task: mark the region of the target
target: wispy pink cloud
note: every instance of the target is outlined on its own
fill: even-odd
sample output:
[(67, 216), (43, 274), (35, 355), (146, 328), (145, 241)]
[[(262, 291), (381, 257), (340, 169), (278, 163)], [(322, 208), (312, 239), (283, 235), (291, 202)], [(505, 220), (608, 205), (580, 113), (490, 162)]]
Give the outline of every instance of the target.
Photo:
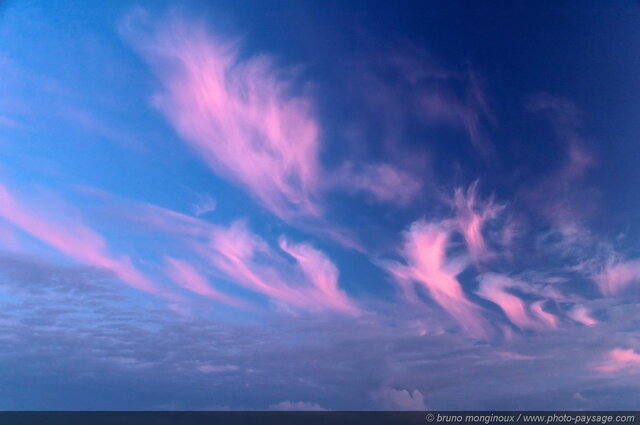
[(156, 241), (166, 241), (159, 248), (165, 260), (164, 269), (170, 279), (192, 292), (232, 305), (244, 308), (238, 300), (227, 296), (211, 286), (206, 276), (211, 276), (265, 296), (280, 308), (289, 312), (306, 311), (333, 311), (356, 315), (362, 312), (339, 286), (339, 272), (334, 263), (321, 251), (308, 244), (289, 243), (284, 237), (280, 237), (280, 249), (274, 248), (262, 238), (252, 232), (244, 221), (237, 221), (228, 226), (224, 226), (155, 205), (122, 199), (98, 190), (83, 188), (84, 192), (105, 200), (114, 219), (135, 223), (137, 231), (150, 233)]
[(609, 351), (603, 361), (595, 366), (595, 370), (605, 373), (614, 373), (623, 371), (628, 372), (640, 372), (640, 354), (636, 353), (633, 349), (616, 348)]
[(381, 202), (395, 203), (401, 205), (405, 205), (412, 201), (421, 189), (421, 183), (408, 173), (390, 164), (384, 163), (354, 164), (353, 162), (347, 162), (337, 171), (335, 179), (335, 184), (349, 191), (354, 192), (360, 191), (370, 194), (376, 201)]
[(499, 351), (495, 353), (500, 357), (509, 360), (517, 360), (521, 361), (532, 360), (536, 360), (545, 358), (547, 357), (539, 356), (525, 355), (523, 354), (505, 351)]
[(311, 293), (315, 293), (314, 298), (321, 300), (321, 302), (338, 310), (356, 314), (358, 310), (348, 298), (345, 292), (338, 288), (338, 270), (334, 263), (322, 252), (308, 244), (293, 244), (281, 237), (280, 244), (280, 248), (295, 259), (307, 281), (313, 285), (314, 289)]
[[(445, 124), (466, 132), (474, 148), (486, 158), (492, 158), (496, 152), (494, 146), (484, 133), (486, 125), (495, 121), (494, 116), (489, 104), (482, 79), (469, 67), (465, 70), (455, 70), (438, 63), (434, 58), (421, 49), (409, 45), (399, 49), (395, 44), (381, 61), (379, 55), (360, 72), (357, 78), (365, 78), (364, 90), (366, 90), (365, 96), (376, 110), (383, 112), (381, 118), (390, 132), (389, 137), (395, 144), (408, 123), (420, 122), (427, 125)], [(401, 77), (392, 83), (385, 77), (390, 71)], [(451, 88), (456, 86), (461, 90), (455, 90)], [(377, 69), (382, 72), (376, 74)]]
[(597, 325), (598, 321), (591, 317), (589, 310), (583, 306), (575, 306), (568, 312), (568, 316), (575, 321), (579, 323), (583, 324), (587, 326), (592, 326)]
[(198, 246), (197, 249), (201, 249), (201, 255), (208, 257), (215, 268), (225, 274), (234, 282), (248, 287), (265, 295), (291, 303), (300, 303), (299, 297), (293, 291), (289, 291), (278, 275), (270, 275), (271, 279), (264, 279), (265, 275), (274, 274), (268, 268), (264, 270), (254, 259), (258, 253), (269, 255), (270, 251), (267, 244), (259, 237), (250, 233), (245, 224), (241, 222), (235, 222), (228, 228), (216, 228), (212, 233), (212, 238), (207, 246)]
[(430, 120), (443, 121), (460, 126), (465, 129), (473, 146), (483, 155), (487, 158), (491, 158), (494, 154), (494, 147), (483, 133), (483, 121), (490, 121), (494, 119), (480, 80), (474, 72), (467, 72), (463, 74), (450, 74), (449, 81), (463, 82), (466, 86), (466, 91), (463, 97), (458, 97), (446, 89), (434, 90), (424, 89), (420, 91), (419, 104), (422, 108), (426, 118)]
[(208, 249), (204, 251), (200, 250), (202, 255), (208, 258), (215, 268), (226, 275), (230, 280), (247, 288), (267, 296), (277, 303), (310, 310), (330, 310), (339, 311), (349, 314), (357, 314), (359, 310), (338, 287), (338, 271), (334, 264), (321, 252), (307, 244), (291, 244), (281, 238), (280, 247), (297, 261), (294, 267), (286, 259), (270, 248), (266, 242), (256, 235), (251, 233), (243, 222), (237, 222), (226, 228), (219, 228), (215, 230)]
[(558, 173), (564, 177), (563, 185), (573, 182), (583, 176), (596, 162), (595, 157), (588, 151), (585, 140), (579, 133), (582, 115), (578, 108), (570, 101), (564, 98), (552, 96), (546, 93), (530, 96), (526, 106), (533, 112), (545, 114), (549, 120), (559, 141), (565, 149), (566, 158), (559, 170)]
[(167, 256), (165, 259), (167, 275), (176, 283), (182, 287), (201, 296), (207, 297), (225, 304), (236, 307), (247, 308), (247, 303), (229, 296), (213, 288), (206, 277), (201, 274), (193, 265), (185, 261)]
[(268, 209), (284, 219), (298, 214), (319, 215), (319, 207), (314, 199), (317, 191), (319, 171), (318, 154), (319, 150), (318, 125), (313, 114), (310, 100), (305, 96), (295, 94), (290, 82), (291, 72), (277, 69), (271, 59), (265, 55), (241, 60), (238, 43), (212, 35), (201, 21), (189, 21), (173, 16), (161, 25), (156, 26), (152, 34), (140, 34), (133, 23), (137, 17), (134, 13), (125, 26), (127, 35), (149, 61), (162, 83), (164, 89), (154, 97), (154, 102), (184, 139), (216, 173), (243, 187)]
[(486, 222), (496, 217), (503, 207), (494, 203), (491, 199), (483, 204), (478, 198), (478, 180), (468, 188), (466, 192), (459, 188), (455, 190), (453, 203), (456, 210), (455, 221), (466, 242), (470, 254), (476, 266), (483, 260), (487, 259), (491, 254), (487, 246), (483, 232), (483, 228)]
[(593, 197), (587, 197), (588, 201), (583, 200), (585, 188), (581, 186), (581, 182), (589, 170), (595, 166), (596, 162), (595, 156), (589, 151), (586, 141), (580, 134), (581, 114), (574, 104), (567, 99), (556, 97), (544, 93), (530, 97), (526, 105), (531, 111), (543, 114), (547, 117), (564, 152), (564, 158), (560, 165), (526, 193), (526, 197), (534, 208), (542, 212), (559, 231), (570, 241), (584, 240), (589, 237), (589, 233), (580, 221), (593, 209)]
[(530, 309), (533, 314), (549, 328), (558, 328), (558, 318), (554, 315), (544, 310), (544, 305), (546, 302), (546, 300), (539, 300), (534, 302), (530, 304)]
[(104, 192), (96, 191), (90, 191), (113, 203), (108, 208), (116, 215), (120, 218), (133, 222), (146, 229), (156, 231), (160, 234), (166, 234), (174, 236), (180, 236), (184, 239), (194, 238), (198, 239), (207, 238), (216, 226), (205, 220), (152, 204), (120, 199)]
[(40, 209), (37, 213), (16, 198), (9, 189), (0, 184), (0, 216), (20, 229), (71, 258), (81, 263), (110, 270), (120, 279), (135, 288), (144, 291), (159, 294), (165, 293), (156, 284), (135, 268), (128, 256), (115, 257), (108, 252), (107, 244), (101, 236), (85, 225), (81, 223), (77, 217), (72, 220), (46, 218), (44, 210)]
[(614, 262), (612, 261), (606, 264), (601, 272), (595, 276), (595, 280), (599, 287), (602, 294), (606, 296), (616, 295), (629, 285), (633, 283), (640, 283), (640, 260), (630, 260), (632, 261), (620, 262)]
[(508, 277), (493, 273), (487, 273), (480, 276), (480, 285), (476, 293), (480, 296), (498, 305), (512, 323), (522, 329), (537, 329), (542, 327), (541, 324), (532, 317), (526, 302), (517, 296), (509, 292), (510, 289), (521, 285)]
[(486, 337), (491, 333), (487, 322), (482, 315), (482, 309), (468, 300), (457, 277), (464, 269), (469, 261), (462, 257), (450, 259), (447, 254), (452, 228), (450, 224), (445, 222), (433, 223), (419, 221), (412, 224), (409, 230), (405, 232), (405, 241), (401, 252), (406, 263), (389, 262), (384, 265), (402, 287), (406, 296), (413, 300), (417, 299), (413, 284), (417, 283), (423, 286), (436, 303), (452, 316), (463, 329), (470, 334), (477, 337)]

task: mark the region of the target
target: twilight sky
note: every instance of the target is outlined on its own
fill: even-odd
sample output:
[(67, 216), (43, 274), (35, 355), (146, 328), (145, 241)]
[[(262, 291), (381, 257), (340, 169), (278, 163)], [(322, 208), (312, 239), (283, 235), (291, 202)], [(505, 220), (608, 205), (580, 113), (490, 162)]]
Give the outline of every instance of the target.
[(422, 1), (119, 1), (54, 1), (0, 1), (0, 409), (141, 409), (342, 410), (413, 409), (639, 409), (640, 391), (640, 5), (637, 1), (589, 2), (502, 2)]

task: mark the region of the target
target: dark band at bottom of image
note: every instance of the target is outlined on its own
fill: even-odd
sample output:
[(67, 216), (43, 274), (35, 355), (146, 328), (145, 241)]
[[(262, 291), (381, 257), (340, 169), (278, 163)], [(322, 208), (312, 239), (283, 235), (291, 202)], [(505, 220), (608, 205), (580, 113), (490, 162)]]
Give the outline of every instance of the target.
[(238, 411), (200, 411), (196, 412), (178, 411), (156, 411), (152, 412), (130, 411), (108, 411), (104, 412), (92, 411), (16, 412), (6, 412), (0, 412), (0, 424), (25, 425), (92, 424), (96, 425), (181, 424), (276, 424), (280, 425), (293, 424), (317, 425), (324, 424), (442, 424), (518, 424), (527, 425), (542, 424), (546, 425), (565, 424), (583, 425), (640, 424), (640, 411), (484, 411), (333, 411), (312, 412)]

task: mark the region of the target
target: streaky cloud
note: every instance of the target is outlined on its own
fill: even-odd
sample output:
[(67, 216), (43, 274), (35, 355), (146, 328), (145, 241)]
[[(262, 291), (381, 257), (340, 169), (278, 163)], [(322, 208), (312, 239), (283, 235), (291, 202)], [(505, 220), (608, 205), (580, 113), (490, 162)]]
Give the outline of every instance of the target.
[(185, 261), (167, 256), (165, 259), (167, 275), (177, 284), (190, 291), (197, 294), (223, 303), (235, 307), (240, 307), (248, 310), (247, 303), (229, 296), (213, 288), (206, 277), (192, 265)]
[(303, 274), (307, 279), (315, 288), (318, 293), (318, 298), (322, 299), (324, 303), (333, 306), (337, 310), (341, 310), (346, 312), (357, 313), (357, 309), (348, 298), (344, 292), (338, 288), (338, 270), (334, 263), (322, 252), (308, 244), (292, 244), (282, 237), (280, 240), (280, 248), (295, 259)]
[[(495, 121), (494, 114), (490, 106), (482, 78), (469, 66), (461, 71), (441, 64), (425, 51), (414, 46), (404, 46), (392, 45), (386, 55), (381, 55), (378, 48), (370, 60), (366, 61), (357, 74), (352, 76), (352, 80), (361, 81), (363, 95), (372, 109), (372, 113), (380, 113), (379, 119), (383, 124), (390, 142), (397, 143), (409, 126), (418, 123), (428, 126), (446, 125), (465, 132), (473, 148), (485, 159), (491, 160), (495, 159), (495, 147), (486, 135), (486, 127)], [(389, 73), (394, 73), (398, 78), (390, 81), (388, 77)], [(397, 152), (397, 147), (389, 146), (391, 152)]]
[(491, 327), (482, 314), (482, 309), (468, 299), (457, 277), (467, 266), (468, 260), (463, 257), (449, 258), (447, 252), (453, 228), (451, 222), (438, 222), (430, 223), (423, 221), (418, 221), (413, 223), (404, 235), (404, 242), (401, 251), (405, 264), (393, 261), (387, 262), (385, 266), (387, 270), (401, 286), (405, 295), (411, 300), (418, 301), (414, 286), (416, 282), (426, 289), (430, 297), (444, 310), (469, 334), (475, 337), (486, 338), (492, 333)]
[(487, 221), (494, 219), (503, 208), (503, 206), (495, 204), (491, 199), (484, 203), (481, 202), (478, 197), (478, 187), (479, 181), (476, 180), (465, 192), (462, 188), (457, 188), (454, 193), (453, 204), (456, 211), (455, 221), (466, 242), (471, 257), (476, 265), (487, 259), (491, 256), (491, 252), (487, 246), (483, 232), (483, 228)]
[(604, 265), (603, 270), (598, 273), (594, 278), (599, 287), (602, 294), (608, 296), (617, 295), (628, 286), (633, 283), (640, 282), (640, 260), (632, 260), (628, 261), (610, 261)]
[[(42, 210), (34, 211), (21, 201), (6, 187), (0, 184), (0, 216), (20, 229), (71, 258), (84, 264), (102, 268), (109, 270), (124, 282), (139, 290), (156, 294), (170, 296), (150, 279), (136, 269), (128, 256), (115, 256), (109, 253), (107, 244), (104, 238), (78, 220), (57, 220), (52, 217), (46, 219)], [(71, 207), (65, 205), (66, 210)]]
[(348, 160), (336, 173), (335, 184), (350, 192), (363, 192), (369, 194), (376, 202), (397, 204), (403, 206), (408, 204), (415, 199), (421, 188), (421, 183), (411, 175), (404, 171), (390, 164), (384, 163), (375, 163), (357, 164)]
[(580, 195), (585, 193), (584, 179), (588, 171), (596, 165), (596, 159), (587, 146), (587, 142), (581, 134), (580, 130), (582, 115), (578, 108), (570, 101), (564, 98), (554, 96), (544, 93), (530, 96), (526, 104), (527, 108), (532, 112), (545, 116), (548, 120), (562, 149), (564, 156), (561, 163), (556, 169), (540, 180), (536, 186), (530, 189), (525, 195), (533, 207), (542, 213), (568, 241), (583, 241), (589, 238), (590, 234), (582, 222), (589, 211), (589, 204), (581, 199)]
[(522, 329), (536, 329), (541, 328), (542, 323), (536, 320), (532, 315), (524, 300), (511, 293), (507, 290), (514, 287), (522, 286), (521, 283), (507, 277), (494, 273), (488, 273), (480, 276), (480, 286), (476, 293), (480, 296), (498, 305), (512, 323)]
[(232, 281), (267, 296), (284, 307), (291, 306), (314, 311), (330, 310), (357, 315), (359, 311), (338, 287), (337, 281), (338, 275), (337, 268), (324, 254), (309, 245), (301, 244), (290, 244), (281, 238), (280, 248), (296, 260), (296, 267), (290, 264), (261, 238), (250, 232), (243, 222), (237, 221), (227, 228), (217, 228), (213, 233), (208, 247), (199, 247), (200, 255), (209, 260), (210, 264), (223, 273)]
[(549, 328), (558, 328), (558, 318), (554, 315), (544, 310), (544, 306), (547, 300), (537, 300), (539, 301), (531, 302), (530, 309), (533, 314)]
[(594, 326), (599, 322), (591, 316), (589, 311), (586, 307), (578, 305), (573, 307), (568, 313), (568, 316), (575, 321), (582, 324), (586, 326)]
[(265, 239), (251, 231), (245, 220), (236, 220), (228, 225), (222, 225), (156, 205), (121, 198), (99, 190), (83, 187), (83, 191), (108, 203), (112, 216), (120, 223), (135, 223), (139, 232), (146, 232), (156, 241), (163, 241), (154, 248), (164, 260), (163, 269), (170, 279), (191, 292), (240, 308), (253, 310), (252, 306), (235, 296), (231, 297), (212, 287), (205, 276), (214, 277), (218, 282), (223, 281), (266, 297), (282, 310), (289, 313), (309, 312), (339, 312), (349, 315), (357, 315), (362, 312), (338, 285), (339, 272), (334, 263), (322, 252), (308, 243), (291, 243), (282, 235), (279, 240), (279, 250), (271, 246)]
[(627, 372), (640, 373), (640, 355), (632, 349), (614, 348), (607, 353), (605, 359), (599, 364), (595, 366), (595, 369), (600, 372), (607, 373)]
[(149, 62), (162, 83), (162, 90), (155, 96), (153, 101), (186, 142), (215, 173), (242, 187), (266, 208), (282, 218), (289, 219), (302, 215), (318, 216), (321, 211), (316, 199), (319, 181), (319, 128), (313, 113), (310, 99), (294, 92), (290, 71), (277, 68), (267, 55), (241, 59), (239, 43), (214, 35), (198, 20), (187, 20), (175, 15), (153, 26), (150, 32), (140, 31), (140, 14), (133, 13), (122, 27), (125, 35)]

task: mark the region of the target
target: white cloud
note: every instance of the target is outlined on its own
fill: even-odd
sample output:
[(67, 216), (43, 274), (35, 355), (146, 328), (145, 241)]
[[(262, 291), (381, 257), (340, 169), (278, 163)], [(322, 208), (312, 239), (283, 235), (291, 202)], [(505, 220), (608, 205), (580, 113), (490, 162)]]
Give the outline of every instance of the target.
[(385, 387), (372, 394), (373, 398), (379, 403), (381, 408), (385, 410), (400, 410), (419, 411), (428, 410), (424, 402), (424, 396), (419, 390), (415, 389), (411, 392), (407, 390), (399, 390), (389, 387)]

